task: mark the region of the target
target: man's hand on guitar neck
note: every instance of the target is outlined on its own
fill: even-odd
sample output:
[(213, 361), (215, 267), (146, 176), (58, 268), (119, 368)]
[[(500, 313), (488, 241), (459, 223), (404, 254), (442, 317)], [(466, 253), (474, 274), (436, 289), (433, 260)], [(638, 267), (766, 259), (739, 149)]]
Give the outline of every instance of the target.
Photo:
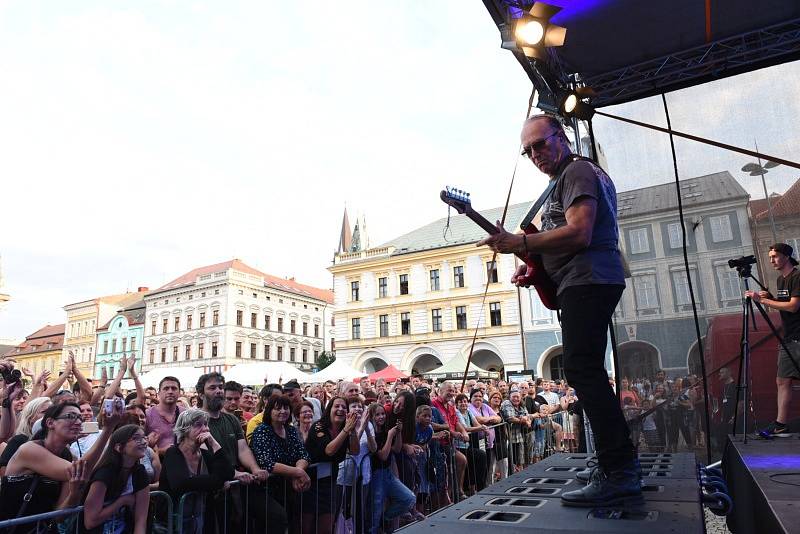
[(493, 251), (499, 253), (514, 253), (522, 256), (526, 255), (524, 238), (524, 234), (513, 234), (504, 229), (499, 219), (495, 224), (498, 232), (483, 239), (476, 244), (478, 247), (486, 245)]

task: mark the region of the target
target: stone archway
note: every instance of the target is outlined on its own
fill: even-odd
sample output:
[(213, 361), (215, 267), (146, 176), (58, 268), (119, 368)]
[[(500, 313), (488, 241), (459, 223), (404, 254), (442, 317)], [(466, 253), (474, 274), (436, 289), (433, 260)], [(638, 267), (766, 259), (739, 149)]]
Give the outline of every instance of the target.
[[(697, 341), (695, 341), (690, 348), (687, 355), (687, 366), (689, 374), (694, 374), (698, 376), (702, 376), (702, 370), (701, 361), (702, 355)], [(701, 337), (702, 345), (705, 346), (706, 336)]]
[(556, 345), (549, 348), (543, 352), (539, 359), (537, 367), (537, 376), (547, 380), (556, 380), (565, 378), (563, 368), (563, 349), (562, 345)]
[(443, 364), (437, 356), (429, 353), (425, 353), (417, 357), (411, 364), (411, 373), (413, 375), (426, 373), (443, 365)]
[(381, 358), (376, 357), (372, 357), (365, 361), (363, 365), (361, 370), (365, 373), (370, 374), (381, 370), (387, 367), (388, 363)]
[(478, 367), (487, 371), (498, 372), (502, 372), (504, 368), (504, 363), (501, 357), (492, 350), (476, 350), (472, 356), (472, 363)]
[(620, 369), (617, 370), (617, 375), (621, 381), (621, 377), (628, 377), (632, 380), (638, 377), (652, 378), (661, 367), (660, 354), (657, 347), (645, 341), (636, 340), (622, 343), (618, 345), (618, 356)]

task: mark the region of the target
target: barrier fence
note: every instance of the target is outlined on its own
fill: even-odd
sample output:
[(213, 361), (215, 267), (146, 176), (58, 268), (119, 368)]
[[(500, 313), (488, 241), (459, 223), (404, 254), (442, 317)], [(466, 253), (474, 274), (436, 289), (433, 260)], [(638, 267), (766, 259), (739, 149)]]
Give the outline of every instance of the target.
[[(563, 443), (558, 417), (548, 416), (539, 419), (524, 436), (524, 441), (518, 448), (507, 442), (509, 423), (504, 422), (486, 427), (496, 432), (494, 447), (489, 447), (488, 433), (467, 443), (467, 447), (462, 449), (432, 441), (420, 452), (395, 454), (394, 469), (373, 469), (369, 462), (369, 454), (350, 455), (335, 469), (331, 463), (312, 464), (306, 469), (311, 479), (311, 489), (301, 493), (295, 491), (289, 480), (273, 474), (265, 483), (245, 485), (236, 480), (228, 482), (222, 490), (214, 492), (186, 492), (176, 503), (163, 491), (151, 491), (147, 531), (159, 534), (191, 534), (203, 532), (206, 522), (215, 521), (221, 534), (280, 533), (287, 531), (308, 534), (333, 532), (352, 533), (374, 533), (391, 530), (435, 511), (495, 482), (495, 471), (501, 478), (562, 449)], [(18, 526), (17, 534), (33, 531), (54, 532), (48, 529), (58, 522), (58, 531), (65, 534), (79, 531), (78, 522), (82, 520), (82, 506), (0, 522), (0, 534)], [(405, 492), (397, 483), (410, 490)], [(502, 456), (503, 447), (509, 452)]]

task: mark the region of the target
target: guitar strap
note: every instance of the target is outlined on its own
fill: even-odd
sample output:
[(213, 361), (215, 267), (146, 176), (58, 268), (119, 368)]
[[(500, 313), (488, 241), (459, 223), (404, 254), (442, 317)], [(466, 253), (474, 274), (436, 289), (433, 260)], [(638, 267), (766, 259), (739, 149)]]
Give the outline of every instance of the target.
[(574, 154), (573, 153), (567, 162), (566, 162), (558, 173), (556, 178), (549, 181), (548, 185), (540, 196), (532, 206), (528, 213), (520, 224), (520, 228), (524, 230), (528, 227), (551, 194), (555, 186), (566, 171), (570, 164), (576, 161), (588, 161), (594, 164), (593, 160)]

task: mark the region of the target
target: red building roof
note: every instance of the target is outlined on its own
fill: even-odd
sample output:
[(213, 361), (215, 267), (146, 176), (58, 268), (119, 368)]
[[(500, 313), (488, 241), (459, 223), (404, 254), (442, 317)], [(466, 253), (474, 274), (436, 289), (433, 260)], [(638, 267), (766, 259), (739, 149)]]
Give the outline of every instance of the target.
[(237, 258), (229, 261), (202, 267), (194, 269), (169, 282), (158, 289), (160, 291), (194, 284), (198, 277), (231, 269), (256, 276), (263, 277), (266, 286), (331, 303), (333, 303), (333, 292), (331, 291), (299, 283), (293, 279), (285, 279), (261, 272), (249, 266)]
[(65, 324), (47, 325), (43, 327), (26, 337), (25, 341), (4, 354), (3, 356), (12, 358), (16, 355), (24, 355), (47, 351), (60, 350), (63, 345), (65, 330)]
[[(800, 178), (782, 195), (771, 197), (772, 210), (774, 218), (787, 217), (791, 217), (800, 215)], [(769, 220), (769, 214), (768, 207), (765, 199), (751, 202), (751, 209), (756, 221)], [(757, 206), (756, 202), (761, 202)]]

